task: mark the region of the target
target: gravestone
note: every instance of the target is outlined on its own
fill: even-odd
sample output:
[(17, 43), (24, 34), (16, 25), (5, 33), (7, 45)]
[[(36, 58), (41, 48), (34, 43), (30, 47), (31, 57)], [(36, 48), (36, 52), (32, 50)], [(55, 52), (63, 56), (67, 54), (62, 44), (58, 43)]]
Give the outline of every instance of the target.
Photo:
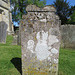
[(19, 31), (19, 35), (18, 39), (19, 39), (18, 45), (21, 45), (21, 24), (20, 22)]
[(6, 39), (7, 29), (7, 24), (3, 21), (1, 21), (0, 24), (0, 43), (6, 43)]
[(18, 31), (17, 29), (15, 34), (17, 35), (17, 45), (19, 45), (19, 30)]
[(19, 30), (16, 30), (17, 40), (17, 45), (21, 45), (21, 34), (20, 27), (19, 25)]
[(27, 13), (26, 15), (23, 15), (23, 20), (21, 22), (21, 38), (22, 54), (22, 71), (23, 73), (21, 74), (26, 75), (57, 75), (58, 73), (58, 65), (59, 55), (60, 39), (60, 33), (59, 28), (60, 22), (59, 17), (55, 14), (56, 10), (53, 6), (45, 6), (44, 8), (40, 8), (34, 5), (28, 5), (26, 9)]
[(17, 39), (18, 37), (19, 36), (14, 34), (13, 36), (13, 40), (12, 45), (18, 45), (17, 41), (19, 41)]
[(14, 35), (13, 33), (13, 40), (12, 45), (21, 45), (21, 44), (20, 41), (21, 43), (20, 37), (21, 33), (20, 35), (20, 30), (17, 30), (16, 30)]
[(16, 30), (14, 35), (13, 36), (13, 40), (12, 45), (21, 45), (21, 44), (20, 41), (21, 43), (20, 36), (21, 35), (19, 30)]

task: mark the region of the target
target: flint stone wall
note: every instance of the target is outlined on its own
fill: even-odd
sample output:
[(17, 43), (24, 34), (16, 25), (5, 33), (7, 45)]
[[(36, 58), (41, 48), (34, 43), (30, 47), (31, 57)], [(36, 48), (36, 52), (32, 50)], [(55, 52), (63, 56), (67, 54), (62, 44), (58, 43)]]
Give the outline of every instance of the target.
[(0, 21), (0, 43), (6, 43), (6, 39), (7, 29), (7, 24), (6, 23), (2, 21), (1, 23)]
[(56, 11), (54, 7), (52, 6), (46, 6), (43, 8), (39, 8), (34, 5), (28, 5), (26, 9), (28, 13), (26, 13), (28, 14), (23, 16), (23, 20), (21, 22), (21, 38), (22, 54), (22, 71), (23, 73), (21, 74), (26, 75), (57, 75), (58, 73), (58, 65), (59, 55), (60, 39), (60, 33), (59, 28), (60, 22), (59, 18), (55, 13)]
[(61, 29), (60, 27), (61, 31), (61, 47), (66, 48), (75, 48), (75, 25), (71, 25), (70, 24), (66, 25), (61, 25)]

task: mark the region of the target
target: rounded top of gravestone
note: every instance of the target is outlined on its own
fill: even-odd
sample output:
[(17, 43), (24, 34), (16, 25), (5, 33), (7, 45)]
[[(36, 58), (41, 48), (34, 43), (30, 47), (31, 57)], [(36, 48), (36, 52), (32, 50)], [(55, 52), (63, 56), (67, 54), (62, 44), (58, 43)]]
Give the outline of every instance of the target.
[(35, 5), (29, 5), (26, 7), (26, 11), (29, 12), (36, 12), (43, 11), (52, 12), (56, 12), (56, 10), (54, 6), (52, 5), (48, 5), (43, 8), (40, 8)]

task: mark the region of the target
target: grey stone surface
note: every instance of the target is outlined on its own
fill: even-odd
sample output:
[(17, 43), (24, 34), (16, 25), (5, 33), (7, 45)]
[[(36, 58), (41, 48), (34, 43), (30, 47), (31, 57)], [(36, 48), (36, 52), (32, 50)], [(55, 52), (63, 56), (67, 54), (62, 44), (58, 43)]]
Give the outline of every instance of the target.
[(15, 33), (14, 35), (13, 33), (13, 40), (12, 45), (21, 45), (21, 35), (20, 30), (16, 30)]
[(0, 21), (0, 43), (6, 43), (6, 39), (7, 29), (7, 24), (6, 23), (2, 21), (1, 23)]
[(18, 41), (18, 45), (21, 45), (21, 25), (20, 23), (19, 30)]
[(75, 48), (75, 25), (71, 25), (69, 24), (67, 25), (61, 25), (60, 29), (61, 31), (61, 47), (66, 48)]
[[(60, 32), (59, 28), (60, 22), (59, 18), (55, 13), (55, 8), (52, 6), (47, 6), (43, 8), (42, 9), (37, 7), (34, 5), (28, 5), (26, 9), (28, 11), (27, 15), (25, 15), (23, 16), (23, 20), (21, 22), (21, 39), (22, 55), (22, 71), (23, 73), (21, 74), (26, 75), (57, 75), (58, 73), (58, 66), (59, 56), (60, 40)], [(34, 8), (36, 7), (37, 9)]]
[(17, 39), (17, 45), (21, 45), (21, 40), (20, 36), (21, 38), (20, 30), (20, 29), (16, 31)]
[(15, 35), (13, 35), (13, 40), (12, 45), (18, 45), (18, 35), (13, 34)]
[(10, 0), (8, 0), (8, 3), (2, 0), (0, 0), (0, 21), (4, 21), (7, 25), (7, 31), (8, 35), (10, 35), (14, 33), (12, 21), (12, 14), (10, 8)]

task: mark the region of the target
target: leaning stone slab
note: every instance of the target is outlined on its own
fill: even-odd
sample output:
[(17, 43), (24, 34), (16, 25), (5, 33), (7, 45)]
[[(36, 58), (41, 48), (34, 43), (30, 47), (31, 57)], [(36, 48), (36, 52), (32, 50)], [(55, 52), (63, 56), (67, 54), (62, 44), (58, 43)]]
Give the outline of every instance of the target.
[[(26, 75), (57, 75), (58, 73), (58, 66), (59, 56), (60, 40), (60, 33), (59, 28), (60, 22), (59, 18), (55, 13), (56, 10), (55, 9), (53, 6), (47, 6), (43, 8), (42, 9), (37, 7), (34, 5), (28, 5), (26, 9), (28, 13), (26, 13), (28, 14), (23, 16), (23, 20), (21, 22), (21, 38), (22, 54), (22, 71), (23, 73), (21, 74)], [(37, 11), (34, 9), (37, 8)]]

